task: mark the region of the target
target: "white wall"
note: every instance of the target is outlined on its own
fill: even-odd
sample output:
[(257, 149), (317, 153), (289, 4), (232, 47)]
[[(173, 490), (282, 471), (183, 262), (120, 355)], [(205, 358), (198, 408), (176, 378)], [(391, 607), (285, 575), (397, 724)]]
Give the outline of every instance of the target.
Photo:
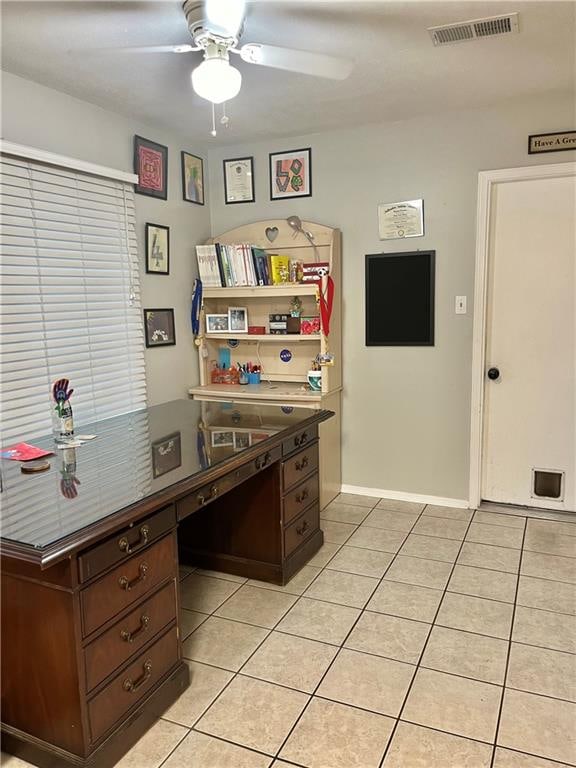
[[(209, 207), (190, 204), (182, 200), (180, 172), (180, 150), (186, 150), (206, 158), (205, 146), (194, 138), (171, 135), (32, 82), (7, 73), (2, 73), (2, 135), (4, 139), (130, 172), (133, 172), (133, 135), (138, 134), (169, 147), (169, 188), (167, 202), (136, 194), (136, 215), (141, 265), (142, 299), (144, 307), (171, 307), (175, 308), (176, 346), (146, 350), (146, 365), (149, 401), (151, 405), (186, 396), (188, 387), (198, 380), (197, 354), (194, 347), (190, 327), (190, 310), (192, 282), (197, 273), (194, 245), (209, 236)], [(170, 226), (170, 276), (145, 275), (144, 252), (144, 237), (145, 221)]]
[[(466, 500), (468, 492), (472, 325), (477, 176), (480, 170), (571, 160), (576, 153), (568, 152), (534, 156), (527, 155), (528, 134), (573, 128), (574, 96), (551, 93), (549, 98), (485, 109), (418, 118), (408, 121), (210, 149), (210, 205), (213, 234), (256, 220), (294, 215), (343, 229), (344, 324), (343, 483), (359, 486)], [(365, 347), (364, 342), (364, 254), (419, 249), (436, 249), (436, 343), (434, 347)], [(313, 197), (287, 202), (269, 200), (268, 152), (312, 146)], [(382, 242), (377, 237), (377, 203), (424, 198), (426, 234), (423, 238)], [(222, 159), (250, 155), (255, 157), (256, 204), (224, 205)], [(468, 315), (454, 315), (455, 295), (468, 295)]]

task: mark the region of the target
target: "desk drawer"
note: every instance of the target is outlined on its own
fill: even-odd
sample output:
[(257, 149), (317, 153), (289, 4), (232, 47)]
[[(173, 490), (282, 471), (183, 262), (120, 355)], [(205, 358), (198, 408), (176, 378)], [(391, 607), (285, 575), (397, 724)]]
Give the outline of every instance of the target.
[(174, 535), (169, 535), (139, 554), (122, 563), (96, 582), (83, 590), (80, 595), (84, 635), (86, 636), (124, 609), (146, 595), (166, 578), (176, 575), (177, 558)]
[(282, 468), (283, 474), (283, 484), (284, 492), (296, 483), (298, 483), (310, 474), (317, 471), (319, 463), (318, 443), (314, 443), (306, 448), (283, 462)]
[(85, 650), (85, 659), (87, 691), (91, 690), (138, 651), (169, 623), (176, 618), (176, 586), (173, 580), (150, 598), (140, 603), (139, 606), (92, 642)]
[(317, 439), (318, 435), (318, 428), (316, 424), (301, 431), (289, 438), (283, 441), (282, 446), (282, 455), (286, 456), (303, 447)]
[(319, 478), (318, 473), (316, 473), (291, 490), (284, 498), (284, 523), (286, 524), (302, 513), (305, 509), (318, 499), (319, 495)]
[(284, 530), (284, 557), (287, 557), (309, 538), (319, 527), (319, 504), (315, 503)]
[(177, 663), (179, 656), (179, 640), (175, 626), (135, 660), (130, 666), (116, 677), (98, 694), (88, 704), (88, 709), (92, 742), (94, 743), (116, 724), (144, 695), (148, 693), (159, 680)]
[(172, 504), (151, 516), (139, 522), (135, 525), (122, 530), (101, 544), (80, 555), (78, 559), (80, 582), (84, 582), (101, 573), (113, 565), (127, 560), (129, 557), (159, 538), (176, 525), (175, 509)]

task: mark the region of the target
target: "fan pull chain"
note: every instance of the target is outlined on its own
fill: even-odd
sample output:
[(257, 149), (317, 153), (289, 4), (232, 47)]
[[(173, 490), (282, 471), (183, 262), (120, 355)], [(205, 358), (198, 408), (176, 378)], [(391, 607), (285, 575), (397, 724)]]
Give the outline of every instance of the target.
[(212, 128), (211, 133), (210, 131), (212, 137), (216, 137), (217, 133), (216, 128), (215, 109), (215, 105), (213, 101), (212, 104)]

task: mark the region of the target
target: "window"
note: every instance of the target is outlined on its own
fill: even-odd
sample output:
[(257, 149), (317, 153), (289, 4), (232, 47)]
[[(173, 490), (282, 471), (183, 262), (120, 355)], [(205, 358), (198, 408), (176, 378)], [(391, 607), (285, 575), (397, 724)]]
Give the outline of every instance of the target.
[(50, 433), (52, 429), (51, 385), (58, 378), (68, 378), (75, 391), (71, 401), (76, 426), (146, 407), (143, 325), (140, 295), (133, 187), (128, 182), (6, 154), (1, 157), (3, 207), (0, 268), (0, 381), (2, 397), (1, 445)]

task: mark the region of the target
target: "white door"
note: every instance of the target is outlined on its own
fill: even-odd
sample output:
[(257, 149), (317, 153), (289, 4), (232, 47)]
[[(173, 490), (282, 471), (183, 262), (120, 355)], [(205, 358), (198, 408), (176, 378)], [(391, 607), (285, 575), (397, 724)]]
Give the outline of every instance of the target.
[(490, 204), (483, 432), (481, 499), (502, 503), (571, 511), (575, 511), (576, 419), (575, 359), (576, 349), (575, 265), (576, 259), (576, 178), (573, 164), (567, 165), (566, 176), (501, 182), (493, 185)]

